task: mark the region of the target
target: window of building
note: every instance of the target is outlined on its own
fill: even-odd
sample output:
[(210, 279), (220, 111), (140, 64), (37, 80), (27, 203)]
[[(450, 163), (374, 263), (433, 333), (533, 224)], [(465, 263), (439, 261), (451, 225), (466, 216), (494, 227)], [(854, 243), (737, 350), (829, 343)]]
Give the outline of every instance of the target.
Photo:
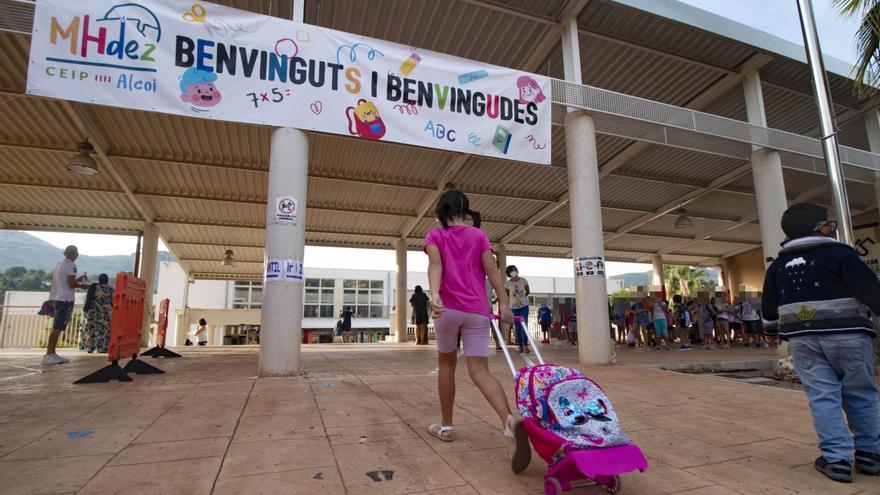
[(240, 281), (234, 282), (232, 305), (232, 309), (261, 309), (262, 293), (262, 282)]
[(362, 317), (382, 318), (388, 316), (385, 314), (384, 297), (384, 281), (380, 280), (343, 280), (343, 287), (344, 291), (343, 298), (343, 306), (351, 309), (355, 315)]
[(335, 317), (333, 301), (334, 299), (334, 279), (305, 279), (304, 317)]

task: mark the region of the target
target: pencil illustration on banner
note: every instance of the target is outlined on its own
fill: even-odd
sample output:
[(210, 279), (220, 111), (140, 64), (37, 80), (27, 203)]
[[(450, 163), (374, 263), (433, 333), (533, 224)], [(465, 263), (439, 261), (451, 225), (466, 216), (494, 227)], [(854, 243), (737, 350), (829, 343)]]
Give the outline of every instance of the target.
[(399, 69), (401, 75), (405, 77), (409, 75), (416, 67), (418, 63), (422, 61), (422, 57), (417, 54), (418, 53), (413, 52), (408, 58), (404, 60)]

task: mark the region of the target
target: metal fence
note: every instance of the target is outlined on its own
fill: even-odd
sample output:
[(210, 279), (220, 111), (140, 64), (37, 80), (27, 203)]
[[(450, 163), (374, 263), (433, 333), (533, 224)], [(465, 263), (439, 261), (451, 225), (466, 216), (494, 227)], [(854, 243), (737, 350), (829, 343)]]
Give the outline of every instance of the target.
[[(52, 318), (38, 314), (40, 307), (34, 306), (0, 306), (0, 348), (24, 348), (45, 347), (53, 322)], [(75, 306), (71, 317), (66, 329), (62, 332), (58, 342), (58, 347), (75, 347), (78, 343), (81, 326), (84, 321), (82, 306)]]

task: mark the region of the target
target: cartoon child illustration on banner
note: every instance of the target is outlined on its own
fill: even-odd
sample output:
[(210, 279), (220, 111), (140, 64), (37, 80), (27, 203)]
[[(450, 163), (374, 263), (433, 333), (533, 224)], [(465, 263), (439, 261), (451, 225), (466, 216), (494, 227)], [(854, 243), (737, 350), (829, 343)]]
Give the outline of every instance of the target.
[[(195, 68), (190, 68), (185, 71), (180, 79), (181, 101), (191, 103), (193, 112), (206, 112), (208, 107), (212, 107), (220, 103), (222, 97), (220, 92), (214, 84), (217, 79), (217, 75), (213, 72), (202, 70)], [(201, 107), (206, 109), (197, 108), (195, 107)]]
[(522, 76), (517, 79), (516, 84), (518, 89), (519, 99), (521, 103), (526, 104), (530, 102), (541, 103), (546, 99), (537, 81), (531, 77), (527, 76)]

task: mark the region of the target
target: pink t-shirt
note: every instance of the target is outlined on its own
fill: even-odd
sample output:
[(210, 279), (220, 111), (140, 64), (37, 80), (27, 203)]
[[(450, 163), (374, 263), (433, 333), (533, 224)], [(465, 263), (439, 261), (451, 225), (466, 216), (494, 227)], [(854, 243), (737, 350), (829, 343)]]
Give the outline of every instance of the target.
[(485, 287), (486, 275), (482, 266), (482, 252), (491, 251), (491, 245), (484, 231), (472, 226), (452, 226), (446, 228), (438, 227), (428, 231), (425, 240), (425, 246), (436, 245), (440, 253), (443, 266), (439, 296), (445, 308), (471, 313), (490, 314), (491, 310)]

